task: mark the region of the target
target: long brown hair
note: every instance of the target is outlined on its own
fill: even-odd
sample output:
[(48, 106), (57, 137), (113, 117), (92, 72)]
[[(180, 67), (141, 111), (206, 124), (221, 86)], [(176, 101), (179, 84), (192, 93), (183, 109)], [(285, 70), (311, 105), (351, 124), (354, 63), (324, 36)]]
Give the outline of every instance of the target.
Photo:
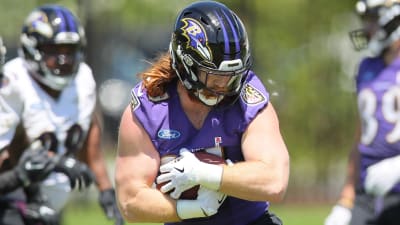
[(172, 61), (171, 57), (169, 53), (162, 53), (158, 58), (150, 67), (138, 76), (142, 79), (143, 87), (147, 90), (147, 94), (151, 97), (155, 97), (162, 96), (165, 92), (168, 85), (173, 79), (177, 77), (175, 71), (171, 65)]

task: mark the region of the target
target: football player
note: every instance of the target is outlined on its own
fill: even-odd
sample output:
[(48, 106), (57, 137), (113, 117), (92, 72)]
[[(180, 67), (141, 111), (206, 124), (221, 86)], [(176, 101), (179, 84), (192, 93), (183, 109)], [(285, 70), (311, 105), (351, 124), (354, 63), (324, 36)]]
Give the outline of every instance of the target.
[(356, 50), (368, 49), (372, 56), (364, 58), (360, 64), (356, 80), (358, 108), (361, 124), (357, 132), (357, 142), (350, 155), (346, 181), (339, 200), (325, 221), (325, 225), (333, 225), (398, 224), (400, 207), (400, 133), (398, 128), (400, 123), (399, 110), (400, 88), (399, 84), (400, 78), (400, 2), (395, 0), (359, 0), (356, 4), (356, 10), (362, 21), (363, 25), (362, 29), (349, 32)]
[[(116, 162), (116, 187), (119, 206), (125, 219), (130, 222), (163, 222), (167, 224), (193, 224), (244, 225), (253, 224), (276, 225), (282, 224), (281, 220), (269, 210), (269, 201), (281, 201), (287, 188), (289, 172), (289, 156), (279, 128), (278, 119), (268, 93), (258, 76), (251, 70), (252, 63), (249, 42), (245, 28), (238, 16), (223, 4), (213, 1), (198, 1), (184, 8), (177, 17), (170, 44), (170, 52), (164, 54), (146, 71), (141, 74), (143, 80), (132, 89), (131, 105), (124, 111), (120, 125), (118, 152)], [(207, 151), (233, 161), (232, 165), (216, 165), (202, 162), (193, 154), (200, 151)], [(196, 199), (180, 199), (181, 193), (200, 184)], [(164, 184), (160, 189), (153, 188), (153, 182)], [(174, 160), (168, 160), (176, 156), (180, 157)]]
[[(100, 137), (101, 133), (98, 120), (95, 114), (96, 92), (95, 83), (91, 69), (84, 61), (84, 49), (86, 45), (84, 30), (77, 19), (68, 8), (57, 5), (43, 5), (33, 10), (27, 17), (24, 23), (20, 37), (21, 46), (18, 57), (7, 62), (3, 68), (4, 76), (1, 83), (0, 92), (0, 152), (7, 152), (8, 156), (0, 167), (0, 171), (7, 171), (18, 165), (24, 150), (29, 148), (33, 142), (40, 141), (41, 145), (57, 160), (57, 164), (47, 178), (39, 183), (26, 179), (23, 184), (24, 194), (20, 189), (9, 194), (0, 196), (1, 210), (0, 223), (17, 225), (18, 209), (27, 223), (60, 224), (60, 217), (49, 220), (43, 219), (49, 214), (49, 210), (42, 210), (41, 206), (45, 205), (52, 213), (59, 215), (67, 202), (71, 192), (75, 188), (83, 189), (89, 186), (94, 178), (100, 193), (99, 201), (106, 214), (110, 219), (114, 219), (116, 224), (124, 224), (116, 205), (114, 190), (106, 169), (105, 161), (100, 148)], [(33, 201), (38, 207), (25, 210), (21, 203), (31, 204)]]

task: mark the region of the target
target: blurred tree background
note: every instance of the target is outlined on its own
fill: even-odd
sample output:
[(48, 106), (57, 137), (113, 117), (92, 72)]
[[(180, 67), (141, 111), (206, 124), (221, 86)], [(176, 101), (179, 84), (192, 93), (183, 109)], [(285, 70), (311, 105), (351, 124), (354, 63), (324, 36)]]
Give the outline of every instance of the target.
[[(240, 16), (246, 25), (255, 62), (254, 69), (263, 80), (271, 94), (271, 101), (278, 112), (282, 131), (291, 155), (291, 174), (289, 188), (285, 202), (321, 202), (332, 201), (338, 196), (338, 192), (344, 180), (346, 159), (352, 145), (354, 129), (357, 122), (355, 97), (353, 90), (353, 79), (357, 64), (361, 56), (354, 51), (348, 38), (348, 31), (358, 27), (358, 19), (353, 12), (355, 1), (307, 0), (282, 0), (276, 1), (254, 0), (224, 0), (223, 2)], [(33, 8), (44, 3), (57, 3), (67, 6), (79, 16), (86, 29), (88, 41), (87, 52), (87, 62), (91, 65), (97, 79), (100, 99), (104, 117), (105, 144), (113, 160), (119, 115), (129, 99), (129, 89), (137, 82), (135, 74), (143, 70), (156, 55), (168, 49), (169, 40), (176, 14), (192, 0), (115, 0), (111, 1), (103, 0), (48, 1), (40, 0), (2, 0), (0, 4), (0, 17), (1, 33), (9, 50), (7, 60), (17, 55), (19, 35), (24, 19)]]

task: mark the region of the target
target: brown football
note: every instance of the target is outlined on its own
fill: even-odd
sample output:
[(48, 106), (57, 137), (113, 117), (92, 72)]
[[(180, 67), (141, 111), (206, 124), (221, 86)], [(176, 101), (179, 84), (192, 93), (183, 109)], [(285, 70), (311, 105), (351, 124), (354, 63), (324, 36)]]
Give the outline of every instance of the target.
[[(218, 165), (223, 164), (225, 164), (225, 160), (220, 156), (206, 152), (207, 151), (198, 151), (200, 152), (195, 152), (194, 155), (201, 161), (206, 163)], [(195, 186), (183, 192), (179, 198), (180, 199), (185, 199), (192, 200), (197, 198), (197, 194), (200, 186), (198, 185)], [(159, 189), (166, 183), (156, 184), (157, 189)], [(166, 194), (168, 194), (173, 191), (171, 191)]]

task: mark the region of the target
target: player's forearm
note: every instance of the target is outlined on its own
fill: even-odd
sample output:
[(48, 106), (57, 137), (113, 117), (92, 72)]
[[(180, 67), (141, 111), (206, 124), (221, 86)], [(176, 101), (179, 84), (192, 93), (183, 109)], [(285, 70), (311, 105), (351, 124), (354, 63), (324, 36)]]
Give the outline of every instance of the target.
[(141, 188), (134, 196), (128, 197), (123, 193), (118, 194), (119, 205), (121, 210), (121, 212), (126, 221), (131, 223), (138, 222), (142, 222), (159, 223), (168, 221), (173, 222), (179, 221), (176, 211), (176, 201), (171, 199), (164, 195), (156, 189), (148, 188)]
[(358, 175), (357, 169), (359, 165), (359, 152), (357, 148), (357, 145), (354, 145), (352, 150), (350, 153), (348, 161), (345, 183), (342, 190), (340, 194), (340, 199), (339, 197), (338, 203), (348, 208), (352, 208), (355, 196), (355, 192), (356, 178), (357, 180), (359, 173)]
[(289, 172), (289, 165), (277, 165), (271, 166), (259, 161), (254, 161), (252, 162), (245, 162), (237, 163), (232, 166), (225, 166), (221, 186), (220, 191), (228, 195), (252, 201), (278, 201), (282, 200), (287, 188)]
[(101, 149), (95, 149), (94, 146), (89, 145), (87, 149), (86, 150), (86, 155), (83, 160), (85, 161), (94, 174), (96, 178), (96, 185), (98, 186), (99, 190), (105, 190), (113, 187), (110, 179), (108, 175), (108, 172), (105, 158), (103, 156)]
[(88, 165), (93, 172), (96, 178), (96, 183), (100, 191), (101, 190), (105, 190), (113, 187), (108, 175), (108, 172), (105, 158), (102, 150), (100, 141), (101, 137), (101, 132), (98, 121), (94, 120), (91, 126), (91, 128), (87, 138), (88, 138), (85, 147), (85, 155), (83, 156), (84, 160)]
[(100, 191), (105, 190), (106, 190), (113, 187), (110, 179), (108, 175), (108, 172), (104, 160), (99, 160), (98, 162), (94, 161), (90, 162), (89, 165), (90, 168), (93, 172), (96, 178), (96, 183)]

